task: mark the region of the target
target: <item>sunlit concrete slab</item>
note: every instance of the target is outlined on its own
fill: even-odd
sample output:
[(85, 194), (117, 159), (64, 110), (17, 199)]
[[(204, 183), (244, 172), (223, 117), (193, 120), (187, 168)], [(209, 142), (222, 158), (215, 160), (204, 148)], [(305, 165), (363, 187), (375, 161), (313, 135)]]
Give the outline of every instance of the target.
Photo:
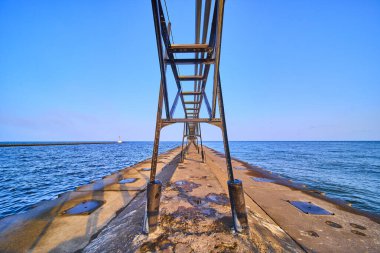
[[(293, 239), (289, 237), (286, 233), (251, 200), (246, 196), (249, 213), (248, 219), (251, 228), (248, 234), (234, 234), (232, 227), (231, 211), (226, 182), (223, 178), (225, 174), (221, 169), (202, 162), (201, 155), (191, 145), (189, 151), (183, 163), (178, 164), (172, 177), (164, 182), (165, 187), (162, 194), (160, 208), (159, 229), (154, 233), (147, 235), (142, 233), (141, 221), (145, 210), (146, 201), (144, 197), (137, 198), (124, 210), (85, 248), (83, 252), (103, 252), (107, 251), (136, 252), (264, 252), (273, 251), (304, 252)], [(216, 156), (212, 159), (221, 159)]]
[[(294, 184), (288, 180), (277, 176), (262, 169), (248, 164), (243, 161), (234, 159), (233, 166), (245, 166), (249, 170), (235, 170), (235, 175), (243, 181), (246, 196), (253, 201), (283, 230), (306, 251), (311, 252), (380, 252), (380, 221), (378, 216), (365, 213), (351, 207), (342, 201), (338, 201), (328, 198), (319, 192), (311, 190), (303, 185), (298, 184)], [(289, 203), (289, 201), (301, 201), (310, 202), (323, 208), (334, 214), (332, 215), (314, 215), (305, 213)], [(225, 163), (223, 160), (223, 155), (209, 149), (207, 160), (210, 165), (225, 171)], [(256, 182), (252, 180), (252, 176), (265, 177), (276, 182)], [(354, 226), (362, 228), (358, 229)], [(330, 224), (337, 224), (336, 226)]]
[[(149, 161), (144, 161), (140, 164), (137, 164), (84, 186), (78, 187), (76, 191), (68, 192), (60, 196), (56, 199), (39, 203), (36, 207), (24, 213), (7, 217), (0, 221), (0, 252), (74, 252), (86, 246), (94, 235), (103, 228), (125, 207), (144, 189), (147, 176), (146, 173), (138, 172), (140, 168), (148, 166)], [(91, 207), (82, 204), (89, 201), (95, 201), (103, 203), (99, 207), (87, 214), (71, 215), (67, 211), (82, 205), (85, 209)], [(118, 183), (121, 177), (128, 175), (139, 176), (139, 179), (132, 185), (135, 189), (131, 190), (124, 188)], [(177, 148), (168, 152), (173, 154), (175, 160), (181, 150)], [(120, 188), (112, 188), (112, 185), (118, 185)], [(162, 165), (159, 172), (163, 167)]]

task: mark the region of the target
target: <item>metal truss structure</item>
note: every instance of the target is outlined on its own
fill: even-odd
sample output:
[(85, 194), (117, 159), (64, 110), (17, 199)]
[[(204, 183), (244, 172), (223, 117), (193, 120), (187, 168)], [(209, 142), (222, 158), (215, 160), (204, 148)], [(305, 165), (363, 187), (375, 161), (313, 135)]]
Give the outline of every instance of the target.
[[(182, 162), (188, 145), (194, 144), (197, 149), (202, 155), (202, 160), (205, 160), (202, 142), (201, 123), (213, 124), (221, 129), (223, 138), (228, 176), (228, 186), (235, 231), (240, 232), (247, 226), (247, 220), (242, 182), (234, 177), (230, 154), (225, 117), (220, 74), (219, 72), (221, 49), (224, 8), (224, 0), (196, 0), (195, 27), (195, 44), (175, 44), (170, 40), (171, 30), (171, 23), (166, 21), (162, 6), (161, 0), (151, 0), (161, 76), (155, 134), (151, 168), (150, 181), (147, 187), (147, 208), (144, 220), (144, 231), (148, 233), (156, 229), (159, 210), (159, 201), (161, 193), (161, 182), (156, 179), (156, 174), (158, 151), (161, 130), (166, 126), (176, 123), (184, 123), (184, 129), (182, 143)], [(168, 86), (166, 73), (168, 65), (171, 69), (177, 89), (173, 104), (169, 107)], [(194, 65), (194, 75), (180, 75), (178, 70), (181, 65)], [(211, 71), (213, 84), (210, 102), (206, 93), (206, 85), (209, 77)], [(184, 114), (183, 118), (175, 118), (174, 114), (178, 103), (181, 104)], [(200, 117), (200, 113), (202, 104), (206, 105), (207, 117)], [(184, 89), (183, 82), (193, 82), (194, 86), (190, 89)], [(201, 19), (203, 21), (201, 38)], [(188, 143), (184, 149), (185, 138)], [(211, 15), (212, 3), (213, 5), (213, 14)], [(202, 14), (202, 4), (204, 9)]]

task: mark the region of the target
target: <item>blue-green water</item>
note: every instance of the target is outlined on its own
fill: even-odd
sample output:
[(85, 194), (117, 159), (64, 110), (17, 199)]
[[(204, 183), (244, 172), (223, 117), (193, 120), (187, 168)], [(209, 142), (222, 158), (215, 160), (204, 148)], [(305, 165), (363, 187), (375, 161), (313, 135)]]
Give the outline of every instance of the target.
[[(342, 199), (351, 203), (355, 207), (367, 211), (380, 214), (380, 142), (230, 142), (231, 156), (271, 171), (285, 178), (291, 179), (295, 182), (305, 184), (310, 188), (319, 190), (325, 192), (327, 196)], [(223, 145), (219, 142), (205, 142), (209, 147), (221, 152), (223, 152)]]
[[(85, 184), (128, 166), (132, 165), (152, 156), (153, 142), (126, 142), (121, 144), (103, 144), (55, 146), (36, 146), (14, 147), (4, 147), (0, 148), (0, 218), (24, 211), (40, 201), (55, 198), (59, 194), (76, 188), (77, 186)], [(159, 153), (161, 153), (180, 145), (180, 142), (161, 142)]]
[[(142, 160), (151, 156), (152, 152), (152, 142), (128, 142), (121, 144), (101, 144), (66, 146), (44, 146), (10, 147), (0, 148), (0, 218), (24, 211), (40, 201), (54, 198), (60, 193), (73, 189), (77, 186), (82, 185)], [(311, 188), (323, 191), (329, 196), (343, 199), (352, 203), (354, 207), (364, 210), (380, 214), (380, 142), (230, 142), (232, 156), (274, 172), (282, 176), (307, 185)], [(161, 142), (160, 147), (160, 153), (180, 145), (180, 142)], [(223, 152), (223, 146), (221, 142), (205, 142), (206, 145), (219, 151)]]

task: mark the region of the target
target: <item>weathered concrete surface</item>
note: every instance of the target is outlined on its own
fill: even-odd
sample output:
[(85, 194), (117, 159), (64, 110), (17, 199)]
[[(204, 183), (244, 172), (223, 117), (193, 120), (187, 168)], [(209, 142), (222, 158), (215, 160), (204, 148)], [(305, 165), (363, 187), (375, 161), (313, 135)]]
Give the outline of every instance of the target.
[[(268, 172), (235, 159), (233, 163), (235, 176), (243, 181), (250, 229), (248, 234), (234, 234), (231, 229), (231, 216), (227, 192), (227, 176), (224, 156), (206, 147), (206, 163), (202, 163), (200, 155), (196, 151), (191, 145), (184, 163), (179, 163), (179, 148), (159, 156), (158, 177), (164, 184), (160, 210), (160, 228), (149, 236), (142, 234), (142, 222), (146, 203), (145, 186), (150, 172), (142, 169), (151, 167), (149, 159), (143, 162), (88, 185), (80, 187), (75, 191), (67, 193), (55, 200), (42, 203), (27, 213), (9, 217), (0, 221), (0, 252), (71, 252), (79, 250), (85, 252), (316, 252), (379, 252), (380, 226), (376, 217), (371, 217), (347, 206), (336, 203), (301, 186), (295, 185)], [(65, 216), (61, 212), (86, 199), (104, 200), (105, 204), (90, 215)], [(309, 201), (334, 213), (334, 215), (320, 216), (305, 214), (289, 204), (289, 200)], [(139, 178), (132, 184), (122, 185), (118, 183), (121, 178)], [(271, 178), (274, 182), (254, 182), (251, 177)]]
[(184, 162), (178, 166), (171, 179), (164, 179), (165, 187), (162, 194), (160, 210), (160, 228), (154, 233), (147, 236), (141, 232), (143, 216), (146, 204), (145, 195), (139, 196), (124, 210), (85, 248), (83, 252), (226, 252), (305, 252), (255, 204), (246, 196), (247, 205), (249, 209), (249, 222), (251, 229), (249, 234), (234, 234), (232, 230), (232, 222), (226, 182), (223, 178), (225, 173), (220, 169), (201, 162), (201, 157), (192, 145)]
[[(106, 224), (116, 216), (119, 211), (130, 203), (140, 191), (144, 190), (149, 176), (150, 171), (144, 171), (143, 168), (150, 168), (150, 159), (142, 162), (131, 167), (126, 168), (116, 173), (105, 177), (86, 186), (78, 187), (76, 191), (68, 192), (53, 200), (39, 203), (36, 207), (25, 213), (7, 217), (0, 221), (0, 252), (73, 252), (86, 246), (89, 242), (92, 236), (99, 232)], [(85, 200), (100, 200), (105, 202), (102, 206), (89, 215), (64, 215), (63, 212), (68, 209)], [(159, 156), (158, 173), (161, 174), (166, 170), (170, 170), (171, 167), (175, 168), (175, 162), (179, 160), (180, 149), (177, 148)], [(131, 184), (119, 184), (119, 179), (132, 177), (139, 179)]]
[[(374, 220), (347, 207), (332, 202), (325, 198), (318, 196), (313, 196), (308, 189), (302, 187), (298, 189), (281, 180), (264, 171), (237, 160), (233, 161), (235, 176), (243, 180), (250, 230), (249, 235), (234, 235), (231, 231), (231, 218), (229, 204), (226, 200), (227, 186), (227, 177), (225, 161), (222, 155), (206, 147), (206, 164), (201, 163), (200, 157), (191, 145), (185, 162), (179, 165), (172, 178), (166, 185), (161, 201), (160, 230), (148, 236), (141, 233), (141, 223), (146, 202), (144, 194), (134, 201), (115, 219), (85, 248), (83, 252), (223, 252), (379, 252), (379, 224)], [(310, 201), (334, 213), (334, 215), (322, 216), (305, 214), (287, 202), (289, 200)], [(252, 181), (252, 177), (268, 177), (281, 183), (262, 183)]]
[[(252, 200), (286, 232), (290, 236), (305, 250), (309, 252), (380, 252), (380, 226), (378, 217), (367, 215), (346, 205), (336, 203), (321, 195), (315, 194), (306, 188), (292, 187), (292, 184), (261, 169), (234, 159), (233, 163), (235, 176), (243, 181), (244, 188), (248, 201)], [(312, 215), (303, 213), (287, 201), (309, 201), (335, 214), (333, 215)], [(226, 167), (222, 154), (207, 148), (207, 162), (211, 167), (226, 172)], [(272, 183), (252, 181), (252, 177), (270, 178), (276, 181)], [(258, 214), (257, 208), (253, 213)]]

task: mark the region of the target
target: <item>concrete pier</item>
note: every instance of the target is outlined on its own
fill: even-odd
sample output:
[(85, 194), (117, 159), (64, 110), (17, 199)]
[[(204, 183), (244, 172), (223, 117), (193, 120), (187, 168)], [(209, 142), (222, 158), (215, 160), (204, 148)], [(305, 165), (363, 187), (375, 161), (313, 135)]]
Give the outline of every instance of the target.
[[(36, 207), (24, 213), (7, 217), (0, 220), (0, 252), (74, 252), (83, 248), (90, 242), (91, 238), (97, 234), (102, 229), (124, 208), (129, 205), (136, 196), (145, 190), (146, 184), (149, 179), (149, 171), (145, 169), (150, 168), (150, 159), (149, 159), (130, 167), (121, 170), (100, 180), (95, 181), (91, 184), (78, 187), (75, 191), (64, 193), (56, 199), (39, 203)], [(158, 174), (161, 178), (166, 175), (168, 171), (174, 171), (175, 165), (179, 158), (180, 148), (176, 148), (168, 152), (159, 156), (158, 170)], [(101, 207), (97, 209), (90, 214), (74, 215), (65, 214), (65, 211), (88, 200), (94, 200), (103, 203)], [(125, 184), (118, 183), (124, 178), (136, 178), (136, 182)]]
[[(158, 179), (163, 182), (163, 190), (161, 198), (159, 224), (157, 231), (148, 235), (142, 233), (142, 224), (146, 203), (145, 187), (149, 176), (150, 159), (79, 188), (75, 191), (67, 193), (54, 200), (40, 203), (33, 209), (23, 214), (16, 215), (0, 220), (0, 252), (162, 252), (380, 252), (380, 226), (378, 217), (367, 215), (340, 203), (336, 203), (317, 193), (274, 176), (270, 173), (237, 160), (233, 160), (234, 174), (243, 181), (248, 217), (249, 231), (241, 234), (235, 234), (232, 229), (231, 210), (229, 205), (226, 168), (224, 156), (208, 148), (205, 149), (206, 160), (203, 164), (201, 156), (192, 144), (183, 163), (180, 163), (180, 149), (177, 148), (159, 156), (158, 171)], [(87, 200), (98, 200), (102, 205), (90, 214), (70, 215), (67, 212), (77, 205)], [(330, 215), (316, 215), (304, 213), (288, 201), (301, 201), (310, 202), (328, 211)], [(133, 182), (127, 181), (134, 178), (138, 179)]]

